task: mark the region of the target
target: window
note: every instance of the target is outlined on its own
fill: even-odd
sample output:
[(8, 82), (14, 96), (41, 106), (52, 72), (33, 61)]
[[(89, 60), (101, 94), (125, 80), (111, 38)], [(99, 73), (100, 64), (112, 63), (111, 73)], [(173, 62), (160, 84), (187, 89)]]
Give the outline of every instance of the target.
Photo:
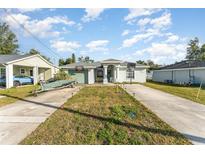
[(6, 73), (5, 68), (0, 68), (0, 77), (5, 77), (6, 75)]
[(126, 77), (129, 79), (134, 79), (134, 70), (130, 70), (128, 69), (126, 73)]
[(20, 69), (20, 74), (23, 75), (25, 74), (25, 69), (21, 68)]
[(33, 72), (32, 68), (29, 72), (29, 75), (32, 76), (33, 76)]

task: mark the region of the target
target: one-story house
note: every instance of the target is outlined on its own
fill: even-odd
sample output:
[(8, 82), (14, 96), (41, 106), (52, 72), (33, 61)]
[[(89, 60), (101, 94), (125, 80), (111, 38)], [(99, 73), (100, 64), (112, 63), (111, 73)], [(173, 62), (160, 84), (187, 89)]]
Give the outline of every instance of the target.
[(163, 67), (162, 67), (158, 70), (154, 70), (152, 80), (158, 82), (169, 82), (177, 84), (200, 84), (201, 82), (205, 82), (205, 61), (191, 60), (187, 60), (180, 62), (170, 65)]
[(13, 77), (19, 75), (25, 76), (29, 76), (33, 78), (33, 81), (35, 85), (37, 83), (41, 80), (47, 80), (53, 77), (56, 72), (58, 71), (58, 67), (55, 66), (51, 63), (38, 54), (32, 55), (18, 55), (15, 54), (11, 55), (0, 55), (0, 78), (3, 77), (7, 78), (6, 79), (6, 88), (7, 88), (13, 87)]
[(131, 62), (121, 61), (123, 60), (112, 59), (108, 59), (102, 61), (90, 63), (86, 62), (81, 62), (60, 66), (61, 70), (62, 69), (72, 77), (76, 79), (78, 83), (91, 84), (98, 82), (106, 83), (111, 82), (111, 83), (134, 82), (142, 82), (140, 83), (146, 82), (146, 69), (149, 67), (147, 66)]

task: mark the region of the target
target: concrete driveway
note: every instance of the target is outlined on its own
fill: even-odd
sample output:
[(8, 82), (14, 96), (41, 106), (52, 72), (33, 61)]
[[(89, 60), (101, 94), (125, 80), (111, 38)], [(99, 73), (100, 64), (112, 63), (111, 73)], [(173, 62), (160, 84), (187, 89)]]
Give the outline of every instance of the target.
[(135, 84), (129, 84), (125, 85), (124, 84), (124, 89), (138, 100), (148, 108), (154, 112), (154, 113), (164, 121), (181, 133), (185, 135), (193, 144), (205, 144), (205, 105), (202, 105), (183, 98), (175, 96), (170, 94), (141, 85)]
[(0, 144), (17, 144), (21, 141), (29, 134), (33, 131), (52, 114), (59, 107), (65, 103), (65, 101), (73, 95), (78, 92), (79, 88), (80, 87), (76, 87), (74, 88), (69, 88), (53, 91), (48, 92), (40, 94), (38, 97), (31, 97), (23, 99), (20, 100), (15, 103), (1, 107), (0, 110)]

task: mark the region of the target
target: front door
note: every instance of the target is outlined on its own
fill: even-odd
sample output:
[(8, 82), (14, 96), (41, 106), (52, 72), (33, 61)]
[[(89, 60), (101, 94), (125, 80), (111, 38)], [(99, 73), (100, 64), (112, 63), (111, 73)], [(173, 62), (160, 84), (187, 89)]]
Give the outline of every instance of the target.
[(108, 82), (114, 82), (114, 66), (113, 65), (109, 65), (107, 69), (107, 74)]

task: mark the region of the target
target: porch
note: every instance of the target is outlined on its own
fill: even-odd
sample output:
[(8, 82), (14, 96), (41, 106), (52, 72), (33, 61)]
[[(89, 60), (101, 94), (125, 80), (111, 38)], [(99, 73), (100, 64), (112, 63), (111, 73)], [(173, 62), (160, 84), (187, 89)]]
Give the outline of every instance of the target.
[(51, 78), (51, 68), (37, 67), (38, 66), (33, 67), (29, 66), (16, 65), (10, 64), (3, 67), (2, 65), (0, 68), (0, 78), (5, 81), (5, 84), (3, 84), (4, 82), (1, 82), (1, 86), (5, 86), (6, 88), (10, 88), (14, 86), (14, 77), (16, 76), (20, 77), (21, 76), (31, 77), (29, 78), (33, 79), (33, 84), (37, 84), (40, 80), (47, 80)]

